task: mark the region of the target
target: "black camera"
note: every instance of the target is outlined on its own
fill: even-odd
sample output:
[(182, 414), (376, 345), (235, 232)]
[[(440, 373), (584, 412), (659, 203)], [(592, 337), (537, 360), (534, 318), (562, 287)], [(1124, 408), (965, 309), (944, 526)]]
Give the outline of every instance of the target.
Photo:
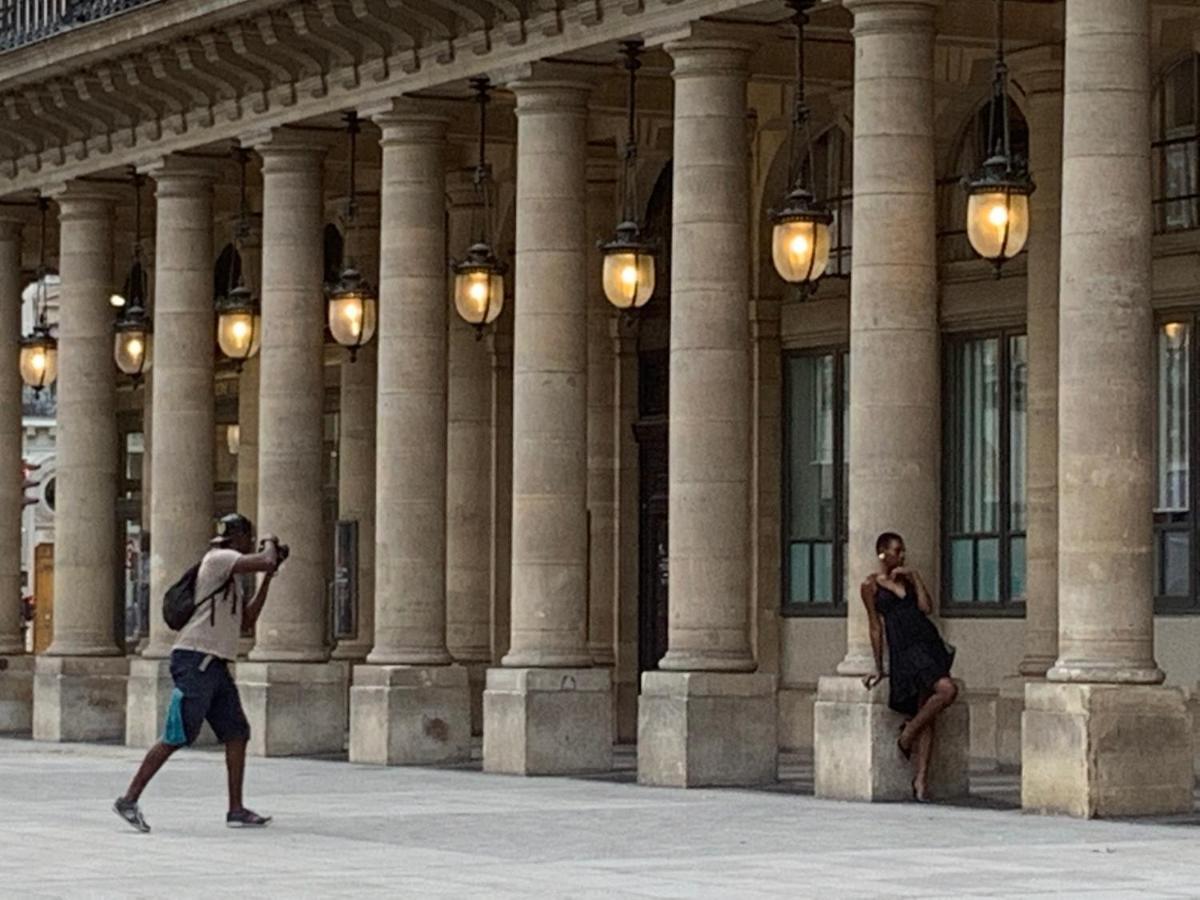
[[(290, 553), (290, 547), (275, 538), (273, 538), (269, 541), (275, 544), (276, 548), (278, 565), (282, 565), (288, 557)], [(268, 540), (262, 540), (259, 547), (260, 552), (265, 549)]]

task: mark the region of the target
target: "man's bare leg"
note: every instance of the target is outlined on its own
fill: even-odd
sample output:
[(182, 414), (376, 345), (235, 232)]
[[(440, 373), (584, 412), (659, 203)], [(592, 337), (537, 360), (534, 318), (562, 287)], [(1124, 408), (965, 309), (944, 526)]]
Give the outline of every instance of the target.
[(245, 739), (236, 739), (225, 742), (225, 750), (228, 782), (229, 808), (230, 813), (243, 809), (243, 792), (245, 763), (247, 743)]
[(154, 745), (146, 754), (139, 768), (135, 774), (123, 799), (129, 802), (136, 803), (150, 781), (179, 747), (159, 742)]

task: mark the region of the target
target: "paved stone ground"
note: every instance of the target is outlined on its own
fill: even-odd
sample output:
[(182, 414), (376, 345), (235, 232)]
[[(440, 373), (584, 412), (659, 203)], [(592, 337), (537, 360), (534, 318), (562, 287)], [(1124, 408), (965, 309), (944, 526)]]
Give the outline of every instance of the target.
[(6, 800), (0, 830), (0, 897), (482, 897), (657, 898), (1062, 897), (1116, 898), (1200, 896), (1200, 823), (1196, 818), (1153, 823), (1089, 822), (1025, 815), (1015, 808), (1016, 782), (1012, 776), (978, 775), (971, 800), (960, 806), (871, 805), (818, 801), (811, 797), (811, 768), (801, 759), (786, 759), (783, 783), (769, 791), (644, 789), (633, 783), (631, 751), (620, 752), (618, 772), (597, 779), (529, 779), (483, 775), (476, 764), (454, 769), (380, 769), (322, 760), (250, 760), (249, 805), (277, 819), (267, 830), (250, 832), (225, 829), (223, 762), (216, 751), (192, 751), (172, 760), (143, 800), (154, 833), (140, 836), (110, 813), (111, 799), (122, 790), (141, 754), (115, 746), (35, 744), (20, 739), (0, 739), (0, 796)]

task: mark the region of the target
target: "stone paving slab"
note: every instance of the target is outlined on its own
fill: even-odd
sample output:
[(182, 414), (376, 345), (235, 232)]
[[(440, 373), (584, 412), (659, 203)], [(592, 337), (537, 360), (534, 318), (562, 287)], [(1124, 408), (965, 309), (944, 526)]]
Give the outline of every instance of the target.
[(974, 798), (962, 807), (840, 803), (811, 798), (811, 774), (802, 760), (784, 767), (785, 782), (770, 791), (645, 789), (633, 783), (628, 750), (613, 776), (589, 779), (535, 779), (481, 774), (475, 765), (444, 769), (385, 769), (312, 759), (250, 760), (246, 801), (277, 820), (262, 832), (224, 828), (224, 770), (220, 752), (192, 750), (171, 760), (142, 802), (154, 833), (142, 836), (121, 823), (108, 808), (140, 760), (140, 753), (115, 746), (37, 744), (21, 739), (0, 739), (0, 779), (5, 815), (0, 827), (0, 897), (252, 897), (729, 898), (1189, 897), (1200, 897), (1200, 827), (1187, 818), (1168, 822), (1088, 822), (1023, 814), (1012, 806), (1014, 777), (976, 774)]

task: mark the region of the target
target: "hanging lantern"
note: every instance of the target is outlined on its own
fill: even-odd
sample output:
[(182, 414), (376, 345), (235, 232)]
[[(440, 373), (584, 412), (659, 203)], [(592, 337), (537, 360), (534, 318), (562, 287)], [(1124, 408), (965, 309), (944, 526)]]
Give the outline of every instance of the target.
[(114, 359), (119, 370), (132, 378), (135, 385), (139, 383), (143, 375), (150, 367), (151, 320), (146, 305), (148, 290), (148, 281), (141, 259), (141, 207), (140, 196), (143, 177), (133, 169), (131, 176), (134, 192), (135, 231), (132, 261), (123, 294), (113, 294), (109, 302), (119, 310), (114, 325)]
[(627, 129), (622, 168), (623, 217), (613, 238), (599, 245), (603, 255), (602, 284), (607, 300), (617, 308), (626, 311), (639, 309), (649, 301), (655, 289), (655, 264), (654, 245), (642, 239), (638, 218), (638, 202), (636, 188), (637, 135), (636, 130), (636, 73), (641, 66), (640, 57), (643, 42), (634, 40), (621, 43), (627, 74)]
[(244, 363), (258, 353), (261, 343), (261, 318), (258, 303), (246, 286), (240, 283), (226, 295), (218, 299), (216, 304), (217, 318), (217, 337), (220, 350), (228, 358), (235, 361), (239, 372)]
[[(347, 259), (336, 283), (329, 287), (327, 309), (329, 329), (337, 343), (349, 349), (351, 362), (355, 361), (357, 350), (370, 341), (376, 329), (377, 311), (377, 298), (373, 289), (356, 267), (351, 259)], [(348, 239), (352, 236), (355, 228), (357, 209), (356, 174), (356, 139), (359, 132), (359, 121), (356, 113), (352, 111), (344, 115), (347, 126), (349, 156), (347, 202), (345, 229)]]
[(470, 247), (464, 260), (454, 264), (454, 293), (456, 309), (461, 318), (468, 323), (480, 329), (493, 323), (502, 311), (504, 295), (504, 280), (502, 268), (487, 244), (479, 243)]
[(772, 211), (772, 260), (777, 273), (788, 283), (802, 285), (806, 293), (813, 291), (828, 265), (831, 243), (830, 228), (833, 218), (831, 212), (804, 186), (804, 164), (812, 155), (807, 125), (809, 112), (806, 103), (804, 71), (804, 28), (808, 21), (807, 11), (814, 5), (815, 0), (790, 0), (796, 33), (795, 48), (795, 95), (790, 143), (790, 188), (781, 209)]
[(491, 86), (488, 77), (477, 77), (470, 80), (479, 107), (478, 160), (473, 180), (481, 209), (476, 239), (468, 249), (465, 258), (450, 265), (454, 276), (453, 295), (456, 311), (463, 320), (476, 328), (477, 338), (482, 336), (483, 329), (494, 322), (502, 312), (504, 300), (504, 268), (494, 253), (489, 237), (491, 212), (490, 199), (490, 169), (486, 157), (486, 111)]
[(1028, 237), (1030, 224), (1029, 198), (1035, 187), (1023, 160), (1014, 156), (1011, 149), (1007, 86), (1007, 66), (1003, 57), (1004, 9), (1003, 0), (997, 0), (996, 54), (990, 105), (988, 146), (991, 153), (977, 173), (962, 182), (968, 196), (967, 213), (967, 236), (975, 252), (993, 263), (997, 278), (1004, 262), (1022, 252)]
[(241, 371), (244, 363), (258, 353), (261, 343), (261, 317), (259, 301), (244, 283), (240, 260), (243, 241), (250, 231), (246, 184), (246, 166), (249, 154), (242, 148), (235, 148), (234, 153), (240, 168), (240, 202), (238, 223), (235, 228), (233, 245), (236, 255), (230, 263), (229, 275), (230, 289), (216, 300), (217, 326), (217, 341), (222, 354), (235, 362), (237, 371)]
[(38, 206), (40, 213), (40, 243), (35, 298), (35, 324), (31, 333), (21, 338), (19, 354), (19, 370), (24, 384), (38, 392), (55, 382), (57, 375), (57, 342), (47, 321), (47, 306), (46, 229), (48, 202), (45, 198), (38, 197)]

